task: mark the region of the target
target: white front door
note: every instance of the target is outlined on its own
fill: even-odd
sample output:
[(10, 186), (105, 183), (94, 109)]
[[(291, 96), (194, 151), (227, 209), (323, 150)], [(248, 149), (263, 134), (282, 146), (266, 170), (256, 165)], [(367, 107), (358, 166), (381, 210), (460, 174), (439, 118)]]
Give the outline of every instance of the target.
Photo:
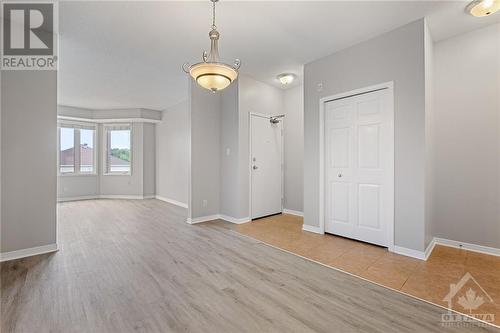
[(384, 246), (389, 246), (388, 229), (393, 225), (394, 189), (394, 154), (393, 113), (390, 104), (390, 95), (387, 89), (377, 91), (340, 99), (325, 103), (325, 189), (325, 232)]
[(282, 121), (273, 124), (268, 117), (251, 114), (250, 118), (251, 124), (251, 152), (250, 156), (251, 160), (251, 218), (253, 219), (283, 212), (282, 211), (282, 142), (283, 144)]

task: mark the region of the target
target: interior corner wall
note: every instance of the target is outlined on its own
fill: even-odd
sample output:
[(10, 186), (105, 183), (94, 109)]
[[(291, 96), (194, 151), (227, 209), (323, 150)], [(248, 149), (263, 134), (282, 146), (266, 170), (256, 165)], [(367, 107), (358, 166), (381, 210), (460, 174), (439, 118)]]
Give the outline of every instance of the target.
[(143, 123), (143, 194), (142, 192), (143, 197), (148, 198), (154, 197), (156, 193), (156, 125), (153, 123)]
[(190, 179), (189, 184), (190, 188), (189, 209), (188, 218), (196, 219), (197, 218), (215, 215), (220, 213), (220, 136), (221, 110), (221, 96), (200, 87), (195, 83), (191, 81), (190, 84), (190, 147)]
[(239, 84), (237, 80), (221, 92), (221, 105), (220, 142), (221, 146), (220, 153), (220, 213), (226, 216), (237, 218), (243, 218), (248, 216), (248, 212), (239, 210), (239, 201), (242, 196), (242, 190), (239, 186), (238, 180), (239, 164), (239, 121), (238, 106)]
[(435, 182), (434, 205), (434, 236), (442, 238), (496, 248), (500, 248), (500, 24), (495, 24), (439, 42), (434, 43), (434, 143), (434, 178)]
[[(425, 177), (425, 96), (424, 53), (424, 20), (421, 19), (380, 36), (305, 65), (304, 105), (304, 224), (315, 227), (319, 225), (319, 100), (324, 97), (390, 81), (394, 81), (395, 133), (395, 245), (419, 251), (424, 251), (425, 218), (424, 189)], [(318, 89), (318, 84), (322, 84), (322, 88)]]
[(156, 125), (156, 149), (157, 153), (156, 158), (156, 195), (162, 198), (179, 202), (187, 205), (188, 201), (189, 161), (189, 119), (188, 115), (189, 109), (189, 104), (187, 100), (163, 111), (161, 122)]
[(433, 84), (434, 78), (434, 60), (433, 39), (426, 21), (424, 21), (424, 43), (425, 49), (424, 53), (425, 57), (425, 118), (425, 230), (424, 245), (426, 249), (432, 241), (435, 231), (435, 219), (434, 215), (435, 205), (434, 199), (435, 185), (434, 173), (433, 171), (435, 162), (434, 157), (435, 138), (434, 135), (434, 119), (433, 100), (434, 88)]
[(304, 92), (304, 88), (302, 84), (284, 91), (284, 112), (285, 116), (284, 123), (284, 168), (284, 200), (284, 208), (299, 212), (303, 212), (303, 182), (304, 176), (303, 172), (304, 154)]
[(1, 253), (48, 245), (56, 244), (56, 180), (57, 124), (57, 71), (2, 71), (1, 76), (1, 186)]

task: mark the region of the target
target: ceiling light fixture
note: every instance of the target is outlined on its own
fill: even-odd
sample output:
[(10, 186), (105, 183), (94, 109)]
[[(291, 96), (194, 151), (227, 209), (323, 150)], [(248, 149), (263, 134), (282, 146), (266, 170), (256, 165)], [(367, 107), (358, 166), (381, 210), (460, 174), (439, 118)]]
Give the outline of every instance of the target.
[(215, 10), (216, 3), (219, 0), (210, 0), (213, 5), (212, 29), (209, 33), (209, 37), (211, 41), (211, 46), (210, 53), (203, 51), (202, 62), (191, 65), (187, 62), (182, 66), (184, 71), (190, 75), (201, 87), (208, 89), (214, 92), (214, 93), (227, 87), (237, 78), (239, 69), (241, 64), (240, 60), (236, 59), (233, 66), (228, 65), (220, 62), (218, 47), (218, 42), (220, 35), (216, 28)]
[(292, 83), (296, 77), (296, 75), (289, 73), (284, 73), (279, 75), (278, 74), (277, 79), (284, 85), (288, 85)]
[(481, 17), (488, 16), (500, 10), (500, 0), (476, 0), (472, 2), (466, 7), (466, 11), (472, 15), (473, 16), (477, 17)]

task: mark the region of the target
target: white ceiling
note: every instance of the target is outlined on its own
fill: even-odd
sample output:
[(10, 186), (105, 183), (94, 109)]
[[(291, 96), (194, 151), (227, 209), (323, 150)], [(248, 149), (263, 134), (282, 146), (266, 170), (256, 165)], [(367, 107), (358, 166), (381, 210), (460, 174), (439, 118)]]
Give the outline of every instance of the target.
[[(195, 2), (71, 2), (60, 2), (60, 47), (59, 104), (102, 109), (139, 107), (161, 110), (187, 99), (187, 77), (181, 69), (183, 62), (199, 62), (203, 50), (209, 49), (208, 33), (211, 22), (211, 9), (209, 1)], [(434, 39), (439, 40), (500, 21), (500, 13), (479, 20), (463, 13), (466, 2), (416, 1), (361, 2), (357, 1), (331, 2), (292, 1), (266, 2), (258, 1), (246, 2), (226, 1), (217, 3), (217, 24), (221, 33), (220, 50), (222, 59), (230, 63), (236, 58), (242, 59), (242, 72), (264, 82), (280, 86), (275, 78), (278, 73), (289, 72), (298, 74), (300, 83), (304, 64), (426, 16)]]

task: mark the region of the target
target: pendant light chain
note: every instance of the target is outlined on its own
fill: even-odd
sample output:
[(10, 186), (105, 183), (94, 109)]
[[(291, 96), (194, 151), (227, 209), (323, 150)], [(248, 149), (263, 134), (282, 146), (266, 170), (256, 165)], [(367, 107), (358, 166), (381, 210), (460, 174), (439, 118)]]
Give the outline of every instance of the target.
[(217, 30), (216, 21), (216, 3), (220, 0), (210, 0), (212, 3), (212, 26), (209, 35), (211, 45), (210, 48), (210, 52), (204, 51), (202, 55), (202, 61), (198, 63), (191, 65), (188, 62), (183, 64), (182, 69), (188, 74), (202, 87), (215, 92), (222, 90), (229, 86), (238, 76), (238, 71), (241, 65), (241, 61), (238, 59), (235, 60), (233, 65), (226, 64), (220, 61), (218, 47), (218, 43), (220, 34)]
[(212, 25), (212, 29), (215, 30), (216, 28), (216, 3), (217, 2), (213, 1), (213, 14)]

